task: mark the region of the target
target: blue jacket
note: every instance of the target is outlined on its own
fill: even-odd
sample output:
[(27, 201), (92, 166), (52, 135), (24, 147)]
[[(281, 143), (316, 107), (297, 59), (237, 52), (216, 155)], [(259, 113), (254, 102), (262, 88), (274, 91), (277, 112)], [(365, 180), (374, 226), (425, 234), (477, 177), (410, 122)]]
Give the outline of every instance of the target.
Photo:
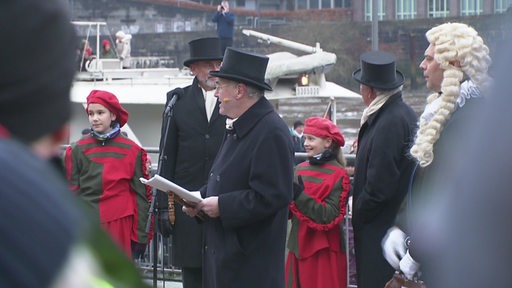
[(217, 23), (217, 36), (221, 38), (233, 38), (234, 32), (234, 30), (235, 14), (231, 12), (222, 13), (217, 11), (213, 16), (211, 21)]

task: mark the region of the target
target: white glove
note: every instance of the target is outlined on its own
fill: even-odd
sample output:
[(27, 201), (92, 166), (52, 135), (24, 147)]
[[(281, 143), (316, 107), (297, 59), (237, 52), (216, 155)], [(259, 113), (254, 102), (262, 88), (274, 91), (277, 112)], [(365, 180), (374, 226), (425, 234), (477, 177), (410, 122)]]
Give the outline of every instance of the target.
[(413, 276), (418, 272), (420, 267), (420, 263), (416, 262), (411, 256), (408, 250), (406, 254), (401, 260), (399, 265), (400, 269), (403, 273), (409, 280), (413, 280)]
[(392, 226), (394, 227), (389, 228), (385, 236), (381, 242), (381, 245), (383, 250), (383, 254), (385, 258), (388, 262), (394, 269), (399, 270), (400, 266), (400, 260), (403, 258), (407, 251), (406, 242), (405, 244), (406, 234), (396, 226)]

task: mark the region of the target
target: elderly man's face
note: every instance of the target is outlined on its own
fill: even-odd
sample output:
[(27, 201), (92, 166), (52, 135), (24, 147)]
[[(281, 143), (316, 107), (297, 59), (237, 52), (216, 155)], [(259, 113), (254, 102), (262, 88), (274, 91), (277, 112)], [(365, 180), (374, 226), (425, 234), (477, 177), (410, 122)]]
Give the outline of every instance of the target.
[(438, 62), (434, 60), (435, 50), (434, 51), (435, 46), (431, 43), (426, 50), (424, 54), (424, 58), (419, 67), (423, 70), (423, 74), (425, 78), (427, 88), (435, 92), (440, 92), (441, 88), (441, 84), (443, 79), (443, 74), (444, 70), (440, 66)]
[(216, 82), (216, 88), (214, 96), (218, 98), (219, 103), (219, 114), (224, 115), (228, 117), (233, 119), (239, 117), (238, 110), (237, 98), (238, 92), (238, 87), (239, 83), (220, 78), (218, 78)]
[(208, 91), (215, 89), (215, 81), (216, 77), (210, 76), (208, 72), (219, 70), (221, 62), (220, 60), (211, 60), (209, 61), (200, 61), (190, 64), (190, 69), (192, 73), (198, 80), (200, 86), (204, 89)]

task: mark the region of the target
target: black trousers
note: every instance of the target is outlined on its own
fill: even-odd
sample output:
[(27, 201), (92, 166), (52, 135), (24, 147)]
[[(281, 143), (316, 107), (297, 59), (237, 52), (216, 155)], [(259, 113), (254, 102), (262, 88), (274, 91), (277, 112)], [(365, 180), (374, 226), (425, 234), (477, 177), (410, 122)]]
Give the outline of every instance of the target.
[(221, 50), (224, 54), (226, 48), (228, 47), (232, 47), (233, 43), (233, 38), (221, 37), (219, 37), (221, 44)]

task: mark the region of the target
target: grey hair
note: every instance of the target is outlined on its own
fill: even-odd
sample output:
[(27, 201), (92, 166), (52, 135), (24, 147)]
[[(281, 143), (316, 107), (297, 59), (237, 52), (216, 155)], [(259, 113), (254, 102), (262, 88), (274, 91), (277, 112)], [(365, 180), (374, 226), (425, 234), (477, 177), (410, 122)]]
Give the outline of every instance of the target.
[(376, 91), (376, 96), (387, 95), (392, 95), (402, 90), (403, 85), (402, 85), (398, 87), (393, 89), (388, 90), (376, 89), (374, 87), (375, 93)]
[(260, 98), (264, 96), (264, 90), (255, 87), (250, 85), (246, 84), (247, 90), (247, 94), (249, 97)]

